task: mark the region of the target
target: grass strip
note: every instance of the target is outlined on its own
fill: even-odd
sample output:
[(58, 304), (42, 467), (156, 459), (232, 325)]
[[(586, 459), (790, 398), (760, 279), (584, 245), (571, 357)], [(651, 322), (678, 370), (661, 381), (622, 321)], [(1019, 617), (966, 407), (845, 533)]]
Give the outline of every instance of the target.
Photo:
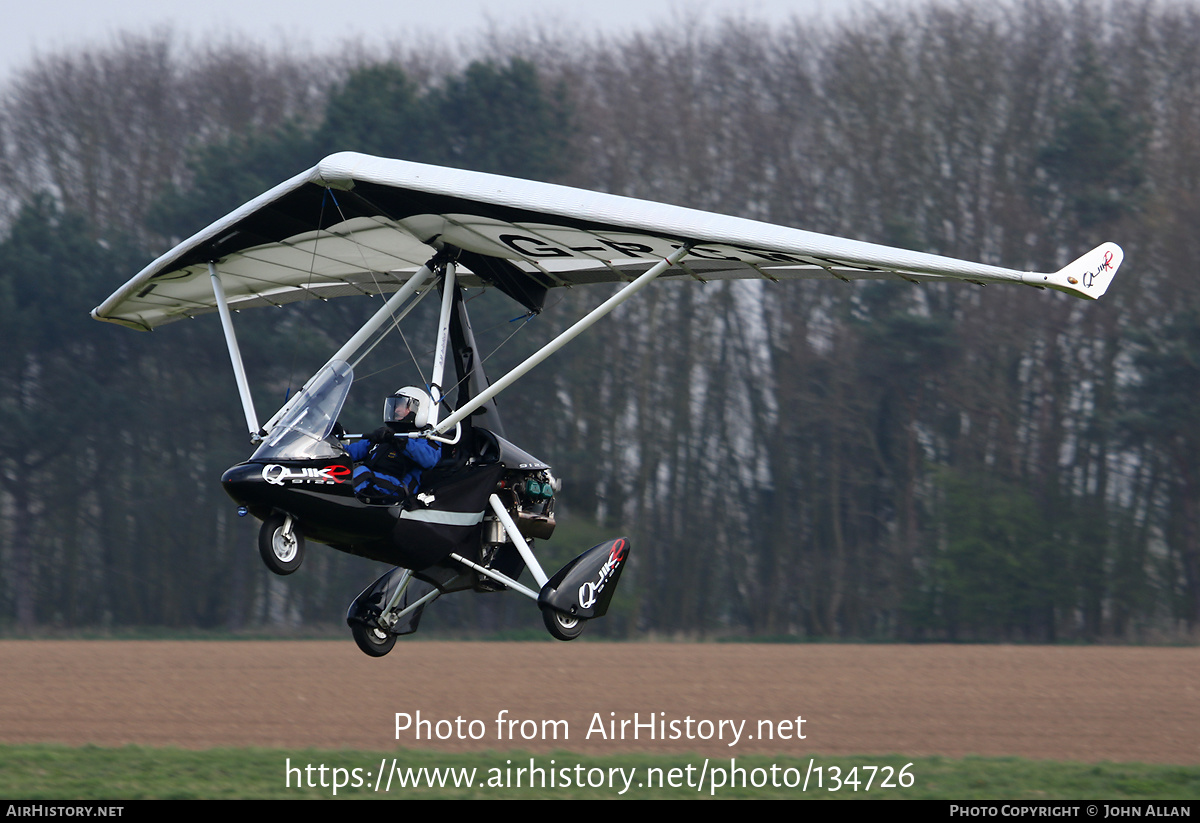
[(1111, 800), (1200, 799), (1200, 767), (1131, 763), (1090, 764), (1007, 758), (963, 758), (883, 756), (749, 756), (732, 759), (683, 754), (640, 754), (587, 756), (566, 752), (533, 755), (525, 752), (452, 753), (406, 750), (387, 752), (256, 749), (188, 750), (134, 746), (115, 748), (38, 745), (0, 746), (0, 797), (43, 800), (230, 799), (300, 799), (469, 798), (514, 799), (709, 798), (800, 799)]

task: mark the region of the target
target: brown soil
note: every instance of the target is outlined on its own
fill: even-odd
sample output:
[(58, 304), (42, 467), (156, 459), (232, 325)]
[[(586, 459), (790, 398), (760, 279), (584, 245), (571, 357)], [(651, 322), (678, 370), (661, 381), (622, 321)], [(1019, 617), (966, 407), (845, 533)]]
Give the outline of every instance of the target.
[[(348, 640), (300, 642), (0, 641), (0, 741), (185, 747), (300, 747), (386, 750), (397, 747), (451, 750), (557, 750), (594, 754), (634, 751), (672, 751), (734, 756), (756, 753), (808, 754), (1003, 755), (1082, 761), (1135, 761), (1200, 764), (1200, 648), (937, 646), (401, 642), (386, 659), (368, 659)], [(417, 740), (412, 729), (396, 735), (395, 713), (420, 713), (421, 720), (463, 720), (460, 733), (446, 722), (439, 729), (449, 740), (427, 740), (435, 725)], [(652, 739), (644, 726), (633, 739), (634, 713), (642, 724), (651, 716), (680, 732), (681, 740)], [(596, 721), (616, 721), (617, 740), (587, 733)], [(554, 740), (541, 721), (565, 720), (570, 738)], [(736, 746), (721, 720), (746, 721)], [(508, 726), (501, 738), (495, 719), (503, 709), (505, 719), (537, 722)], [(630, 721), (621, 741), (620, 720)]]

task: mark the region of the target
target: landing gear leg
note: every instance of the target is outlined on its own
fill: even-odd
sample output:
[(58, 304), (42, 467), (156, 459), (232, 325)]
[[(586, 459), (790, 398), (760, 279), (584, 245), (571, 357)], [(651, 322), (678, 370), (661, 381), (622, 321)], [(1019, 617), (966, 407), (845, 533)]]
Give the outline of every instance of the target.
[(280, 575), (290, 575), (301, 566), (304, 558), (305, 542), (303, 535), (292, 516), (276, 513), (265, 519), (260, 530), (258, 541), (260, 554), (266, 566), (274, 573)]

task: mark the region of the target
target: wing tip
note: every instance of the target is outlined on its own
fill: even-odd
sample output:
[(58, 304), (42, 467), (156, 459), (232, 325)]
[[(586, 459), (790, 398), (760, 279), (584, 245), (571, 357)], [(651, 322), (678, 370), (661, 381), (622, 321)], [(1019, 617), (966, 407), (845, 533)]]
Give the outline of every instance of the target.
[(139, 331), (154, 331), (152, 326), (125, 318), (104, 315), (100, 313), (101, 307), (97, 307), (89, 313), (92, 318), (99, 321), (115, 324)]
[(1105, 294), (1123, 260), (1123, 250), (1116, 243), (1106, 242), (1088, 252), (1055, 273), (1027, 272), (1022, 281), (1030, 285), (1054, 289), (1084, 299), (1097, 299)]

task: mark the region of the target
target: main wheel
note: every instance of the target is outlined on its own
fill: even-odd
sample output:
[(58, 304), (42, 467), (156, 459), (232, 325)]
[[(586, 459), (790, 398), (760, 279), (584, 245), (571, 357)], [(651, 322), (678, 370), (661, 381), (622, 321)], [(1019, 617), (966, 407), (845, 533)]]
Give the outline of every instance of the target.
[(585, 620), (573, 616), (549, 607), (543, 607), (542, 612), (544, 622), (551, 635), (562, 641), (569, 641), (578, 637), (583, 631)]
[(304, 560), (305, 541), (303, 535), (294, 519), (290, 531), (285, 532), (284, 527), (288, 517), (281, 514), (274, 514), (264, 520), (259, 534), (258, 543), (260, 554), (266, 566), (274, 573), (280, 575), (288, 575), (296, 571)]
[(371, 627), (356, 622), (351, 625), (352, 634), (357, 645), (367, 656), (382, 657), (389, 653), (395, 645), (397, 637), (376, 627)]

